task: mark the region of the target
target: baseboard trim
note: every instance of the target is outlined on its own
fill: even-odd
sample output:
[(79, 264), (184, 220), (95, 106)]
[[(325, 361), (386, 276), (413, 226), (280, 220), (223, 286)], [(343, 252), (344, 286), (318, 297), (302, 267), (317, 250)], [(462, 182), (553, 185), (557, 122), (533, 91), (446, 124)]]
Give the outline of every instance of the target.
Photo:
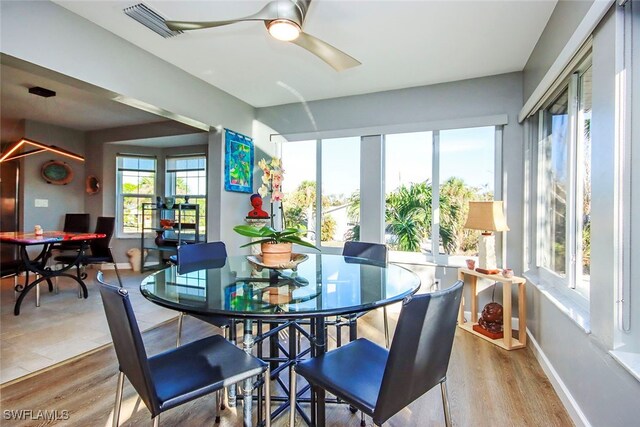
[(531, 350), (549, 379), (554, 389), (558, 395), (569, 415), (577, 427), (592, 427), (587, 418), (553, 366), (538, 343), (527, 328), (527, 333)]

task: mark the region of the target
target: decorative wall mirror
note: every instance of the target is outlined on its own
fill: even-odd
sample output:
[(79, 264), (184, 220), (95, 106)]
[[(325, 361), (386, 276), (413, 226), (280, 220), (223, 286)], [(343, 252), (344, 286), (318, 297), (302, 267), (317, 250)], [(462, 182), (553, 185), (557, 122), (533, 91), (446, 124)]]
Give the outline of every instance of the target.
[(44, 163), (41, 169), (41, 175), (46, 182), (50, 184), (61, 185), (65, 185), (72, 181), (74, 174), (70, 166), (64, 162), (56, 160), (51, 160)]
[(90, 195), (94, 195), (100, 191), (100, 183), (97, 177), (93, 175), (88, 175), (85, 181), (85, 188), (86, 192)]

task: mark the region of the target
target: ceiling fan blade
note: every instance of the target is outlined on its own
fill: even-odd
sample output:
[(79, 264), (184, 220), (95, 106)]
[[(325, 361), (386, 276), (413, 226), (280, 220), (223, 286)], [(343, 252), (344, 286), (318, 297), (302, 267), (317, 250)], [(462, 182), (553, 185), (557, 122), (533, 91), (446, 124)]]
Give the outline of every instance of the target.
[(278, 1), (274, 1), (269, 3), (259, 11), (257, 13), (244, 17), (236, 19), (217, 21), (165, 21), (168, 28), (174, 31), (183, 31), (194, 30), (218, 27), (245, 21), (261, 21), (277, 19), (278, 17)]
[(361, 63), (349, 55), (321, 40), (302, 31), (297, 39), (291, 41), (291, 42), (307, 50), (321, 59), (337, 71), (342, 71), (362, 64)]

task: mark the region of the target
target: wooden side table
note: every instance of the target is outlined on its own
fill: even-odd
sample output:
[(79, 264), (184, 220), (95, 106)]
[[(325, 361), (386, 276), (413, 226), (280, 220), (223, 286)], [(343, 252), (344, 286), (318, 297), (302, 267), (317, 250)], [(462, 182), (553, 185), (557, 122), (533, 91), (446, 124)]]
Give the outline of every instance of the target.
[[(490, 275), (481, 273), (465, 268), (458, 268), (458, 278), (467, 284), (464, 278), (468, 278), (471, 294), (471, 322), (465, 323), (464, 318), (464, 306), (465, 302), (463, 297), (461, 302), (458, 319), (458, 326), (463, 329), (475, 335), (507, 350), (512, 350), (526, 347), (526, 301), (525, 278), (515, 276), (510, 278), (506, 278), (499, 274)], [(473, 325), (477, 324), (478, 318), (477, 293), (477, 278), (485, 278), (495, 282), (503, 283), (503, 323), (504, 337), (500, 339), (492, 339), (473, 330)], [(512, 285), (518, 284), (518, 339), (514, 338), (512, 332)]]

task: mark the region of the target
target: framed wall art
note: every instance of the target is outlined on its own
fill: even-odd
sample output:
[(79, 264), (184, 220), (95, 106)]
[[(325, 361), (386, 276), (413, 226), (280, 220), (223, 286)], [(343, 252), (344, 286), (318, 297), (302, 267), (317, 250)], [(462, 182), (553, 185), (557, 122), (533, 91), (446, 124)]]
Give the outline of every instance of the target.
[(253, 193), (253, 179), (254, 147), (252, 138), (227, 129), (225, 129), (225, 190), (234, 192)]

